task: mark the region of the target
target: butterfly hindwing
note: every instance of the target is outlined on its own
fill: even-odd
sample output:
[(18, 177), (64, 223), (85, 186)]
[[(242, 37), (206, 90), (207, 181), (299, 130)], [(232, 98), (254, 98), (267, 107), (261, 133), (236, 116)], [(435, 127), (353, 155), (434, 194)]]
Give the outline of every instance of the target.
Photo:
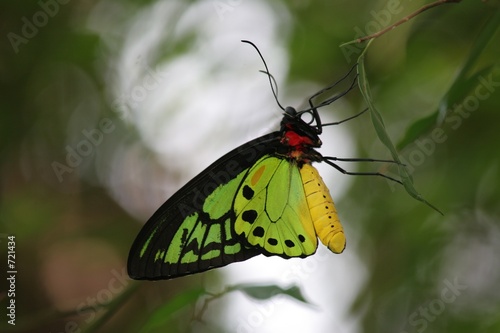
[(236, 234), (244, 236), (250, 245), (262, 248), (266, 254), (277, 255), (287, 258), (292, 257), (303, 257), (313, 254), (317, 247), (317, 239), (303, 186), (302, 180), (298, 166), (291, 161), (281, 158), (267, 155), (258, 160), (250, 169), (237, 192), (234, 205), (236, 219), (234, 227)]

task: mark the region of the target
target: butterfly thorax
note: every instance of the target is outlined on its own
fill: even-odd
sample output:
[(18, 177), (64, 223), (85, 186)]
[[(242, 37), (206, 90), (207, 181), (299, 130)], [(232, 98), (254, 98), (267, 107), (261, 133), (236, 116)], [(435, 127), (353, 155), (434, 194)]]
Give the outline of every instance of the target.
[(285, 114), (281, 123), (281, 132), (282, 134), (280, 142), (283, 146), (283, 152), (287, 157), (288, 159), (296, 161), (301, 166), (305, 163), (310, 163), (313, 161), (322, 161), (322, 155), (313, 148), (321, 148), (322, 143), (318, 135), (316, 128), (306, 123), (296, 114), (285, 113)]

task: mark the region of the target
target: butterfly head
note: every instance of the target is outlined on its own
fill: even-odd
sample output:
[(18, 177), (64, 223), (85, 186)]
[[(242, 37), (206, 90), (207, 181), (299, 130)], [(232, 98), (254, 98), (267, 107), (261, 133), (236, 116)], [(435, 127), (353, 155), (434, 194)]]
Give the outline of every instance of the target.
[[(283, 118), (281, 122), (281, 128), (282, 136), (281, 143), (289, 147), (294, 150), (301, 151), (308, 148), (317, 148), (321, 147), (322, 143), (319, 137), (320, 132), (317, 125), (313, 125), (314, 122), (318, 123), (319, 119), (317, 113), (309, 112), (298, 112), (292, 107), (286, 107)], [(312, 119), (308, 122), (304, 121), (301, 117), (306, 114), (312, 115)]]

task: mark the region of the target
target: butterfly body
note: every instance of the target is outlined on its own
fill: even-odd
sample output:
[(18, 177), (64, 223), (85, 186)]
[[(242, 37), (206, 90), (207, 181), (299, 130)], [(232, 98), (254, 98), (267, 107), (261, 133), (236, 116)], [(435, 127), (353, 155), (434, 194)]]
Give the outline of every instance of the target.
[(280, 256), (284, 258), (305, 257), (315, 253), (318, 237), (332, 252), (341, 253), (345, 246), (345, 237), (328, 189), (311, 163), (323, 161), (323, 156), (314, 149), (321, 147), (321, 127), (308, 124), (301, 119), (301, 115), (292, 108), (286, 108), (281, 123), (280, 130), (253, 140), (237, 148), (220, 158), (189, 182), (163, 204), (148, 221), (137, 237), (131, 249), (128, 262), (128, 273), (134, 279), (167, 279), (200, 272), (251, 258), (259, 254)]

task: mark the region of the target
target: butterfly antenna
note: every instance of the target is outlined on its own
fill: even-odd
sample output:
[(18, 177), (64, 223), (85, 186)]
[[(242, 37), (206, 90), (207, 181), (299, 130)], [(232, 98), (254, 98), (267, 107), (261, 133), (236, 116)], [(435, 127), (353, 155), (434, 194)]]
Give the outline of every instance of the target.
[[(269, 76), (272, 81), (274, 85), (275, 90), (274, 89), (273, 93), (275, 96), (275, 98), (278, 103), (279, 104), (277, 96), (279, 95), (278, 86), (277, 82), (273, 75), (268, 72), (261, 70), (259, 72), (263, 73)], [(274, 92), (274, 90), (275, 91), (275, 95)], [(271, 87), (273, 87), (272, 85)], [(281, 108), (281, 105), (280, 106)]]
[[(264, 58), (257, 46), (252, 42), (247, 40), (241, 40), (241, 42), (249, 44), (254, 47), (254, 48), (258, 53), (264, 65), (266, 70), (264, 71), (259, 71), (267, 75), (268, 77), (272, 92), (277, 103), (280, 108), (284, 111), (285, 109), (280, 103), (278, 99), (277, 94), (278, 87), (276, 81), (272, 75), (270, 73), (268, 67)], [(276, 89), (274, 88), (273, 83), (274, 82)]]

